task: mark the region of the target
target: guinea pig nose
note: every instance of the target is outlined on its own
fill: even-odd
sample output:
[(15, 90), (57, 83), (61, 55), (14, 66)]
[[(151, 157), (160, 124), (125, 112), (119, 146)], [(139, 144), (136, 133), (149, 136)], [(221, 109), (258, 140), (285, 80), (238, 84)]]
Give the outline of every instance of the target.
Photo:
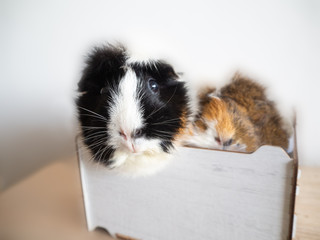
[(234, 139), (230, 139), (228, 140), (224, 142), (223, 141), (223, 146), (230, 146), (232, 144), (233, 140)]
[(221, 144), (221, 141), (219, 137), (215, 137), (215, 141), (219, 144)]

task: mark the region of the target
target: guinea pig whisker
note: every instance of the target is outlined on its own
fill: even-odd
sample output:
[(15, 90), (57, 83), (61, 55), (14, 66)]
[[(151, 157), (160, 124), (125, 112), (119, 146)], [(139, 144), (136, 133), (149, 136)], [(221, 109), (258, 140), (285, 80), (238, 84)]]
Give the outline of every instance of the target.
[[(168, 134), (171, 132), (169, 131), (165, 131), (157, 129), (153, 130), (159, 132), (160, 132)], [(173, 132), (172, 131), (172, 133), (173, 133)]]
[(100, 117), (102, 119), (107, 120), (105, 117), (95, 112), (83, 107), (79, 107), (79, 108), (88, 112), (91, 113), (97, 117)]
[(104, 144), (106, 141), (106, 139), (101, 139), (99, 140), (94, 142), (88, 145), (88, 147), (93, 148), (94, 148), (101, 145), (102, 146), (106, 144)]
[(179, 118), (170, 118), (172, 119), (167, 119), (161, 122), (166, 122), (177, 121), (181, 119)]
[(93, 130), (89, 129), (90, 130), (86, 129), (84, 130), (83, 131), (83, 139), (88, 140), (88, 139), (97, 138), (106, 137), (107, 133), (107, 131), (92, 132), (90, 132), (95, 130), (91, 129)]
[[(100, 163), (101, 159), (99, 158), (98, 157), (99, 153), (100, 155), (100, 150), (96, 152), (92, 157), (92, 161), (98, 163)], [(98, 169), (98, 166), (97, 167)]]
[(91, 142), (87, 144), (88, 147), (93, 148), (94, 148), (100, 145), (105, 145), (107, 140), (105, 139), (107, 138), (103, 138), (95, 140), (90, 140), (88, 139), (86, 140)]
[(153, 135), (160, 139), (165, 140), (169, 140), (173, 137), (171, 136), (167, 136), (159, 134), (155, 134)]
[(95, 115), (87, 114), (80, 114), (81, 116), (85, 116), (92, 117), (99, 120), (103, 122), (107, 122), (107, 120), (103, 118), (99, 117)]
[(90, 139), (85, 139), (85, 141), (89, 141), (91, 142), (87, 145), (90, 147), (92, 147), (103, 144), (103, 143), (106, 141), (101, 139), (97, 140), (93, 140), (93, 138), (88, 138)]
[(103, 150), (99, 149), (99, 150), (96, 155), (95, 158), (95, 159), (99, 164), (101, 162), (103, 155)]
[(175, 94), (177, 89), (177, 86), (176, 86), (174, 91), (172, 95), (168, 101), (162, 106), (159, 108), (158, 108), (151, 113), (146, 119), (147, 120), (148, 119), (153, 115), (159, 111), (167, 105), (171, 100)]
[(140, 100), (144, 98), (146, 95), (146, 94), (143, 89), (142, 86), (140, 89), (139, 87), (138, 96), (140, 96)]
[(156, 130), (154, 131), (157, 133), (153, 133), (156, 135), (161, 137), (165, 137), (166, 139), (171, 138), (172, 138), (172, 135), (169, 133), (164, 131)]
[[(95, 132), (91, 133), (87, 132), (87, 133), (84, 137), (84, 139), (88, 139), (96, 137), (103, 137), (105, 136), (107, 132), (105, 131), (101, 132)], [(88, 131), (87, 129), (86, 131)]]
[(105, 146), (105, 147), (101, 149), (101, 147), (98, 152), (96, 153), (99, 153), (99, 157), (98, 154), (97, 154), (96, 159), (97, 157), (96, 161), (100, 163), (103, 162), (100, 160), (102, 160), (105, 154), (109, 154), (112, 150), (113, 149), (108, 146)]
[(90, 153), (91, 157), (87, 160), (90, 162), (96, 162), (95, 159), (96, 154), (93, 154), (91, 149), (87, 146), (83, 146), (81, 147), (81, 151), (83, 151), (89, 153)]
[(102, 135), (98, 135), (100, 136), (92, 136), (84, 138), (84, 141), (96, 142), (101, 140), (106, 136)]
[(155, 126), (160, 125), (164, 127), (166, 126), (170, 127), (168, 126), (176, 126), (178, 122), (177, 123), (171, 122), (173, 123), (161, 123), (149, 124)]
[(96, 127), (92, 128), (84, 128), (83, 131), (85, 134), (94, 134), (107, 133), (107, 131), (106, 127), (102, 127), (103, 130), (96, 130), (101, 128), (100, 127)]
[(153, 134), (158, 134), (158, 136), (163, 136), (169, 137), (173, 136), (168, 133), (161, 132), (157, 132)]
[(98, 161), (99, 163), (100, 159), (100, 155), (102, 151), (102, 147), (103, 148), (105, 147), (100, 144), (97, 148), (98, 148), (98, 149), (95, 154), (93, 154), (94, 159)]
[(180, 120), (180, 118), (175, 118), (177, 119), (171, 119), (160, 122), (158, 122), (150, 124), (151, 125), (164, 125), (162, 124), (166, 125), (170, 125), (170, 123), (178, 123)]
[(80, 127), (87, 130), (94, 129), (92, 130), (97, 129), (106, 129), (106, 127), (99, 127), (93, 126), (95, 127), (91, 126), (82, 126)]
[(95, 112), (83, 107), (79, 107), (79, 108), (84, 110), (95, 115), (103, 118), (106, 119), (105, 117)]
[(94, 160), (94, 155), (96, 154), (93, 154), (91, 149), (87, 146), (83, 146), (81, 147), (81, 151), (83, 151), (89, 153), (90, 153), (91, 157), (90, 157), (89, 161)]
[(99, 141), (95, 141), (89, 144), (88, 145), (88, 146), (93, 148), (101, 145), (104, 145), (105, 141), (106, 140), (97, 140)]
[(168, 138), (172, 138), (172, 135), (159, 132), (154, 134), (158, 134), (158, 136), (160, 136)]

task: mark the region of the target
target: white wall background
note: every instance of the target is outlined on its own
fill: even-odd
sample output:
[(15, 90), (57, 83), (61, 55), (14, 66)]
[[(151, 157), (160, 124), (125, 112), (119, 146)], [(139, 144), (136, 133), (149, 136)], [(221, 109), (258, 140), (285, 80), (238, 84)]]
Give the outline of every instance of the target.
[(0, 79), (1, 83), (0, 98), (0, 185), (7, 186), (53, 160), (66, 158), (75, 154), (73, 139), (75, 132), (75, 112), (73, 106), (76, 84), (79, 78), (84, 57), (89, 48), (95, 44), (117, 39), (141, 49), (163, 56), (175, 63), (182, 71), (187, 72), (192, 79), (209, 80), (214, 84), (227, 80), (235, 70), (240, 70), (248, 75), (255, 77), (268, 87), (270, 95), (277, 101), (285, 114), (289, 114), (294, 105), (298, 114), (298, 141), (301, 164), (320, 165), (320, 115), (319, 111), (320, 77), (320, 2), (316, 0), (220, 1), (207, 0), (185, 1), (156, 1), (94, 0), (82, 1), (2, 0), (0, 4)]

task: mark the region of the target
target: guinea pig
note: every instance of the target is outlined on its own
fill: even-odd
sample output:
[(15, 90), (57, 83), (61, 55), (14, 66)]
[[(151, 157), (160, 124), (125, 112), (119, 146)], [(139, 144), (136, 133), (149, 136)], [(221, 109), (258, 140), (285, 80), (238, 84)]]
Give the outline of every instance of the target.
[(107, 168), (132, 176), (152, 174), (163, 168), (171, 157), (177, 139), (192, 119), (191, 98), (188, 93), (188, 88), (170, 64), (162, 60), (150, 59), (143, 61), (134, 60), (122, 45), (107, 45), (94, 48), (87, 58), (86, 65), (78, 85), (79, 96), (76, 102), (82, 137), (84, 144), (91, 153), (94, 161), (103, 165)]
[(239, 106), (231, 100), (222, 98), (218, 96), (216, 90), (208, 88), (209, 89), (202, 90), (201, 94), (199, 95), (201, 108), (198, 118), (190, 128), (189, 135), (185, 136), (184, 143), (186, 145), (205, 148), (227, 150), (231, 151), (246, 152), (254, 151), (259, 145), (259, 139), (255, 128), (252, 122), (248, 118), (245, 109)]
[(260, 140), (260, 145), (272, 145), (281, 147), (289, 153), (293, 151), (292, 142), (292, 128), (286, 119), (282, 117), (276, 107), (276, 105), (273, 101), (269, 100), (265, 91), (265, 87), (254, 81), (237, 73), (233, 78), (231, 82), (225, 86), (220, 90), (220, 95), (224, 98), (234, 102), (241, 108), (245, 109), (246, 114), (255, 127)]
[(215, 89), (206, 88), (199, 93), (200, 105), (200, 111), (197, 119), (184, 139), (184, 144), (199, 147), (246, 152), (253, 152), (261, 146), (266, 145), (280, 146), (289, 153), (292, 152), (292, 134), (289, 127), (284, 124), (284, 120), (280, 115), (276, 108), (275, 104), (267, 98), (264, 87), (252, 80), (244, 77), (237, 73), (229, 84), (225, 85), (219, 92)]

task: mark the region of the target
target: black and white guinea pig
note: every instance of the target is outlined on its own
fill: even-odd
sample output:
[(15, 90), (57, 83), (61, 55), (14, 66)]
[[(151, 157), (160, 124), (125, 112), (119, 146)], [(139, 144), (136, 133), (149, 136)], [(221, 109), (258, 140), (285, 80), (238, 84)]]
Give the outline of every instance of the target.
[(131, 175), (144, 175), (153, 173), (159, 170), (168, 162), (177, 140), (186, 128), (192, 117), (192, 99), (189, 94), (188, 88), (175, 72), (172, 66), (164, 61), (151, 59), (144, 61), (136, 61), (131, 58), (123, 46), (106, 45), (94, 48), (87, 59), (83, 75), (78, 85), (79, 96), (76, 102), (83, 141), (86, 147), (90, 150), (93, 160), (104, 165), (108, 168)]

